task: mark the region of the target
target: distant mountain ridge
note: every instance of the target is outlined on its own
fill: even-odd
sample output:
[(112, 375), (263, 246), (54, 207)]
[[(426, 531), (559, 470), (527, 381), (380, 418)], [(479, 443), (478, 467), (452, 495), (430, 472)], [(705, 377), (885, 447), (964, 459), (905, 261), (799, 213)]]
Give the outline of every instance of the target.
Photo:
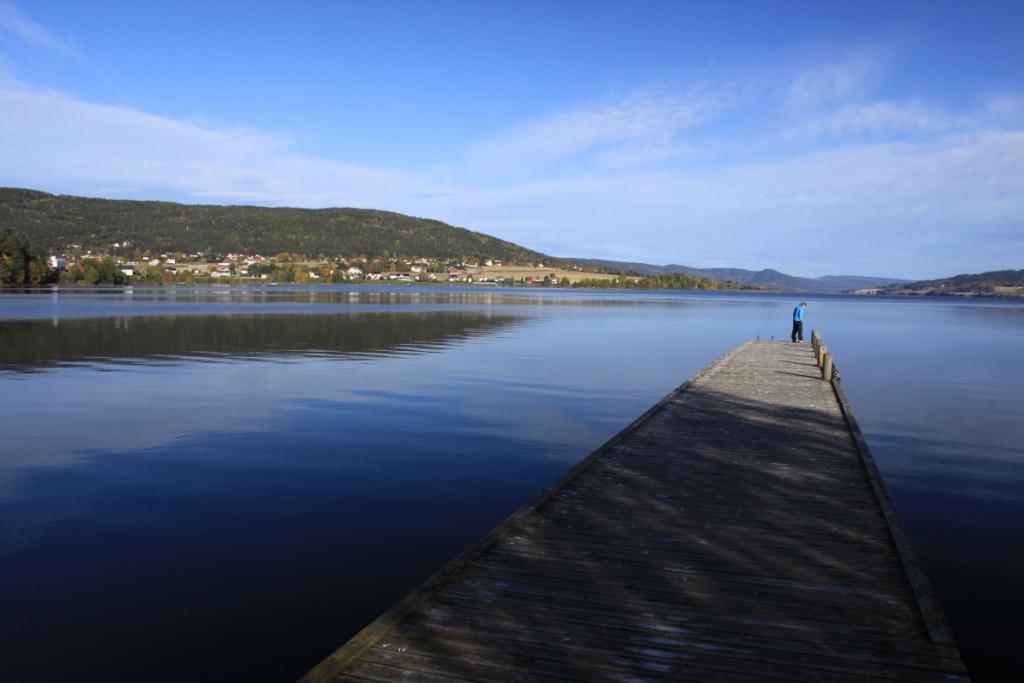
[(897, 284), (885, 287), (874, 293), (883, 294), (986, 296), (1024, 296), (1024, 269), (992, 271), (974, 274), (961, 274), (946, 278)]
[(228, 205), (192, 205), (159, 201), (115, 200), (62, 195), (17, 188), (0, 188), (0, 230), (9, 230), (50, 251), (59, 252), (72, 243), (92, 250), (109, 250), (114, 243), (131, 242), (130, 248), (154, 252), (273, 254), (284, 252), (334, 256), (365, 255), (371, 258), (403, 257), (492, 259), (551, 263), (558, 260), (496, 237), (432, 220), (379, 210), (346, 208), (309, 209)]
[(722, 281), (729, 281), (794, 293), (840, 293), (856, 289), (885, 287), (892, 284), (907, 283), (911, 281), (905, 279), (847, 275), (828, 275), (816, 278), (807, 278), (789, 275), (773, 269), (765, 269), (757, 271), (734, 268), (698, 268), (676, 264), (662, 266), (643, 263), (593, 259), (573, 258), (569, 260), (582, 264), (634, 272), (640, 275), (661, 275), (673, 273), (681, 273), (701, 277), (707, 277)]

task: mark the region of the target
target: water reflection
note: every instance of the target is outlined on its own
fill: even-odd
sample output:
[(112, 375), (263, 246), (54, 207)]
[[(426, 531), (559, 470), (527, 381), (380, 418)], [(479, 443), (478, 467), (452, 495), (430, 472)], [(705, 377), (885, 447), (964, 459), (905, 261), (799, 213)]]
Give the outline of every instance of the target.
[(287, 286), (267, 287), (130, 287), (56, 288), (41, 290), (6, 291), (0, 298), (0, 319), (95, 317), (109, 315), (114, 310), (123, 315), (146, 315), (166, 312), (166, 305), (171, 303), (180, 314), (235, 313), (251, 310), (255, 304), (264, 312), (337, 312), (340, 307), (358, 307), (364, 310), (391, 310), (397, 307), (431, 308), (441, 310), (456, 310), (467, 307), (522, 307), (526, 309), (611, 307), (640, 308), (660, 307), (687, 308), (706, 306), (758, 305), (767, 300), (771, 294), (742, 292), (677, 292), (671, 291), (633, 292), (607, 290), (540, 288), (536, 289), (423, 286), (323, 286), (311, 287)]
[(370, 355), (427, 352), (475, 335), (486, 334), (518, 322), (518, 317), (477, 312), (438, 314), (409, 312), (385, 313), (298, 315), (170, 316), (124, 316), (108, 318), (56, 320), (19, 320), (0, 322), (0, 371), (27, 372), (67, 364), (120, 364), (146, 360), (173, 361), (182, 357), (224, 359), (306, 356), (352, 358)]

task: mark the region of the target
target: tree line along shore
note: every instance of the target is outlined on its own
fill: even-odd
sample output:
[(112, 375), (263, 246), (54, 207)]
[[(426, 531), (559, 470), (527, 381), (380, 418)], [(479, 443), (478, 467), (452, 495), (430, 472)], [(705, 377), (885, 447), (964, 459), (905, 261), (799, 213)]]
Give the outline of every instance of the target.
[(584, 288), (734, 290), (759, 290), (763, 288), (677, 273), (654, 276), (642, 276), (593, 267), (562, 263), (547, 264), (543, 262), (507, 263), (492, 258), (444, 259), (431, 258), (389, 259), (362, 256), (330, 259), (322, 255), (316, 259), (286, 251), (273, 256), (235, 254), (171, 253), (154, 254), (134, 248), (128, 240), (115, 244), (110, 252), (99, 252), (74, 246), (63, 254), (45, 254), (24, 236), (8, 232), (0, 235), (0, 285), (33, 286), (57, 284), (82, 285), (114, 285), (137, 284), (163, 285), (222, 284), (241, 285), (270, 284), (417, 283), (504, 286), (542, 286)]

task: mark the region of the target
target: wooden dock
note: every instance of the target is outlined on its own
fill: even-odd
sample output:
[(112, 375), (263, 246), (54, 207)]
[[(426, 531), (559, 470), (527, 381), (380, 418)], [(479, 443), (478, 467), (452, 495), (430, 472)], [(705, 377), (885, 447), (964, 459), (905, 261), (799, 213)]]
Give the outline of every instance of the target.
[(810, 345), (750, 340), (729, 352), (667, 397), (313, 669), (303, 681), (760, 681), (969, 680), (961, 658), (837, 381), (824, 381)]

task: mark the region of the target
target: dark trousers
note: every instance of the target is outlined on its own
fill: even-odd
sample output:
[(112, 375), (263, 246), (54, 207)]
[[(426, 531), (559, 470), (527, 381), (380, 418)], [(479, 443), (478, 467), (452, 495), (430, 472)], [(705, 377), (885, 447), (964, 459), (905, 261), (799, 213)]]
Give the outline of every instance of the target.
[(799, 339), (799, 341), (803, 341), (803, 321), (794, 320), (792, 329), (791, 338), (794, 343)]

